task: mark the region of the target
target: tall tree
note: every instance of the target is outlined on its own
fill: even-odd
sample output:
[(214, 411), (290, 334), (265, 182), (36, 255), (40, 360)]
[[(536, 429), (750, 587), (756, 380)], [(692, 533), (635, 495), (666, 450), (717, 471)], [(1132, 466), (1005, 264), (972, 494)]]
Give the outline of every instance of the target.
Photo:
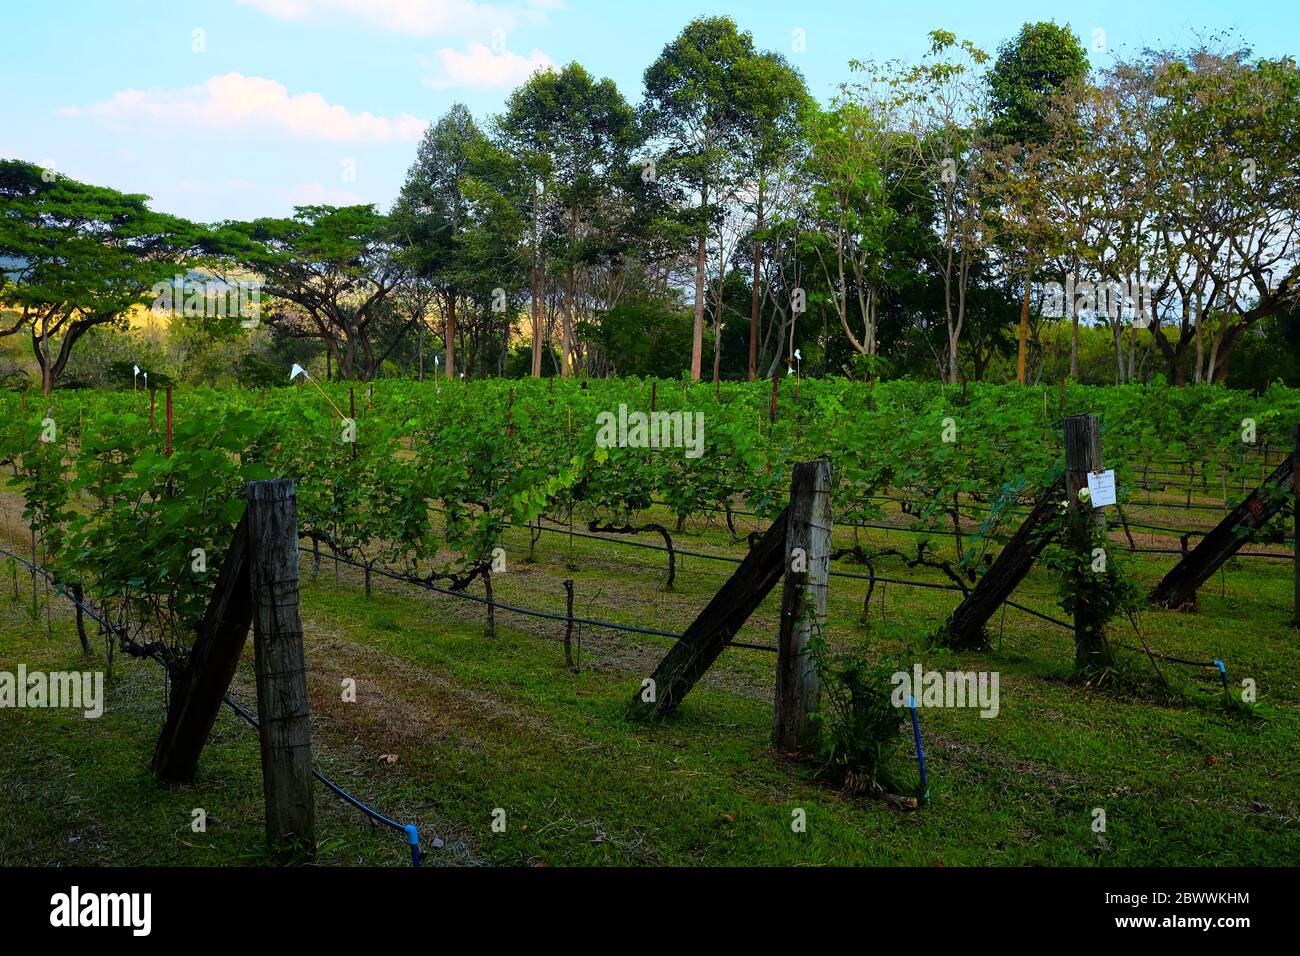
[(155, 299), (154, 287), (185, 271), (198, 252), (205, 230), (180, 218), (150, 211), (146, 196), (121, 193), (109, 188), (84, 184), (22, 161), (2, 160), (0, 170), (0, 302), (17, 311), (17, 318), (7, 327), (0, 327), (0, 337), (28, 330), (40, 372), (43, 391), (48, 394), (62, 374), (78, 341), (95, 326), (125, 325), (128, 311)]
[(951, 383), (959, 379), (958, 348), (965, 319), (966, 295), (984, 236), (981, 227), (983, 142), (979, 133), (985, 128), (986, 95), (978, 72), (989, 56), (969, 41), (960, 41), (950, 31), (932, 30), (929, 54), (918, 64), (897, 70), (890, 84), (898, 105), (909, 117), (904, 127), (918, 133), (909, 140), (921, 165), (931, 173), (925, 180), (937, 213), (935, 228), (939, 239), (931, 263), (942, 283), (944, 314), (947, 334), (946, 379)]
[(463, 293), (467, 275), (462, 247), (469, 205), (462, 191), (462, 180), (470, 171), (473, 153), (483, 144), (484, 136), (466, 106), (457, 103), (425, 132), (418, 147), (416, 161), (409, 170), (398, 201), (405, 211), (403, 218), (408, 223), (419, 221), (419, 234), (425, 247), (421, 255), (426, 273), (440, 292), (444, 327), (445, 375), (451, 379), (456, 373), (457, 305)]
[(405, 276), (405, 267), (396, 254), (398, 238), (389, 219), (370, 205), (341, 207), (297, 206), (293, 217), (225, 223), (215, 237), (211, 250), (238, 266), (263, 276), (265, 293), (290, 307), (268, 311), (267, 322), (284, 325), (294, 336), (322, 340), (342, 377), (369, 381), (419, 317), (408, 313), (395, 328), (383, 328), (390, 317), (387, 299)]
[(646, 126), (664, 147), (658, 175), (676, 177), (700, 198), (690, 217), (695, 240), (695, 310), (690, 371), (692, 379), (698, 381), (701, 373), (707, 246), (716, 212), (711, 206), (723, 188), (723, 181), (739, 150), (739, 143), (746, 124), (740, 98), (739, 65), (755, 56), (752, 34), (741, 32), (729, 17), (694, 19), (664, 50), (644, 74)]
[(780, 167), (793, 161), (801, 148), (804, 130), (800, 119), (813, 106), (802, 76), (778, 53), (764, 52), (737, 62), (735, 69), (735, 83), (741, 105), (738, 157), (746, 203), (753, 212), (753, 254), (748, 362), (748, 380), (757, 378), (761, 301), (763, 244), (772, 178)]
[(1041, 164), (1052, 160), (1043, 147), (1054, 138), (1049, 119), (1055, 97), (1085, 81), (1088, 69), (1087, 53), (1071, 29), (1049, 21), (1024, 24), (1017, 36), (1003, 45), (987, 77), (990, 103), (990, 130), (1000, 146), (1012, 145), (1001, 160), (1007, 172), (1004, 182), (1019, 186), (1009, 204), (1012, 211), (1003, 222), (1020, 224), (1021, 229), (1009, 229), (1023, 250), (1022, 265), (1025, 276), (1018, 337), (1017, 380), (1025, 384), (1028, 329), (1035, 256), (1035, 226), (1043, 222), (1032, 214), (1044, 206), (1037, 191)]
[[(630, 156), (640, 143), (640, 127), (635, 113), (609, 78), (595, 81), (580, 64), (571, 63), (560, 70), (540, 70), (512, 94), (498, 125), (508, 141), (522, 148), (526, 155), (541, 158), (541, 176), (560, 213), (563, 248), (560, 261), (564, 272), (564, 304), (561, 339), (561, 375), (567, 377), (572, 372), (578, 269), (588, 253), (584, 241), (584, 229), (605, 197), (614, 190)], [(535, 333), (534, 373), (540, 371)]]

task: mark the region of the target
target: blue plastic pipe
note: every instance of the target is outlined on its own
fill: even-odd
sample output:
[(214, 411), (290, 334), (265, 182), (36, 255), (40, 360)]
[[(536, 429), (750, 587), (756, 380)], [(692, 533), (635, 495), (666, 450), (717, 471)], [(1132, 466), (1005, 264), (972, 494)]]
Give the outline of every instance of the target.
[(418, 829), (415, 825), (407, 825), (404, 827), (411, 850), (412, 864), (413, 867), (419, 867), (421, 863), (421, 858)]
[(910, 709), (915, 742), (918, 758), (923, 798), (928, 800), (929, 794), (924, 754), (915, 700), (913, 696), (908, 695), (908, 705)]

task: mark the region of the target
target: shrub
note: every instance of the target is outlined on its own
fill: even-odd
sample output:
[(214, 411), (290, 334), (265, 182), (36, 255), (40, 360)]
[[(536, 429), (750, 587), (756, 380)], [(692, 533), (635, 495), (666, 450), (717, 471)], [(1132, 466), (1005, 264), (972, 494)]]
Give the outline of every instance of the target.
[(822, 707), (816, 715), (820, 756), (824, 760), (823, 772), (838, 784), (853, 792), (867, 792), (894, 788), (886, 766), (900, 745), (902, 724), (900, 712), (891, 703), (891, 675), (900, 669), (896, 663), (872, 662), (860, 651), (824, 659), (819, 655), (819, 669), (822, 685)]

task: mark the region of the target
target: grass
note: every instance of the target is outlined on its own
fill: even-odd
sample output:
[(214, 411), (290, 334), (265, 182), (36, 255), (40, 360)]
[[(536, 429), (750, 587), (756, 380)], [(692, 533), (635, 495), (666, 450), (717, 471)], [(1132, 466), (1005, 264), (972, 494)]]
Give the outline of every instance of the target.
[[(1128, 679), (1098, 691), (1071, 682), (1071, 634), (1013, 609), (992, 622), (993, 650), (956, 655), (924, 646), (957, 599), (951, 592), (879, 585), (866, 626), (861, 622), (864, 582), (833, 578), (828, 629), (835, 647), (859, 645), (932, 669), (995, 670), (1000, 676), (1000, 715), (983, 720), (975, 709), (922, 709), (932, 800), (914, 814), (827, 788), (808, 766), (771, 753), (772, 654), (729, 650), (673, 718), (648, 727), (626, 722), (623, 708), (671, 642), (664, 638), (583, 630), (581, 672), (564, 669), (560, 624), (497, 612), (497, 637), (484, 638), (482, 607), (378, 580), (368, 601), (356, 573), (325, 564), (313, 583), (306, 558), (303, 597), (315, 757), (323, 771), (392, 818), (419, 824), (431, 864), (903, 865), (1281, 865), (1300, 857), (1300, 786), (1293, 758), (1300, 746), (1297, 632), (1290, 626), (1291, 566), (1273, 561), (1241, 561), (1203, 590), (1198, 613), (1144, 612), (1142, 628), (1154, 650), (1199, 660), (1223, 658), (1238, 692), (1243, 677), (1255, 680), (1267, 720), (1252, 719), (1223, 704), (1216, 671), (1166, 664), (1172, 695), (1152, 694), (1147, 660), (1126, 653)], [(231, 864), (264, 862), (257, 736), (228, 711), (220, 716), (194, 786), (160, 790), (147, 767), (163, 711), (162, 673), (155, 664), (117, 658), (104, 717), (94, 722), (53, 710), (0, 710), (0, 863)], [(500, 601), (563, 612), (563, 578), (576, 580), (577, 613), (680, 631), (734, 567), (698, 558), (682, 558), (675, 591), (663, 592), (664, 554), (576, 538), (545, 534), (530, 562), (525, 530), (506, 538), (509, 572), (494, 581)], [(20, 578), (20, 595), (0, 598), (0, 668), (84, 668), (65, 606), (33, 624)], [(406, 857), (400, 836), (374, 827), (318, 787), (319, 862), (401, 865)], [(1059, 617), (1053, 581), (1037, 571), (1018, 590), (1016, 600)], [(737, 554), (718, 527), (694, 527), (681, 543), (690, 550)], [(771, 645), (777, 620), (771, 597), (736, 639)], [(1171, 560), (1157, 555), (1131, 557), (1131, 572), (1150, 585)], [(250, 648), (233, 691), (247, 706), (254, 698)], [(903, 781), (917, 778), (910, 744), (890, 768)], [(938, 578), (891, 561), (876, 568), (881, 575)], [(911, 537), (881, 531), (870, 540), (910, 548)], [(191, 832), (191, 811), (208, 811), (208, 833)], [(1101, 839), (1091, 829), (1094, 808), (1105, 809), (1107, 828)], [(356, 703), (341, 699), (344, 678), (357, 681)], [(796, 809), (806, 811), (806, 833), (790, 828)]]

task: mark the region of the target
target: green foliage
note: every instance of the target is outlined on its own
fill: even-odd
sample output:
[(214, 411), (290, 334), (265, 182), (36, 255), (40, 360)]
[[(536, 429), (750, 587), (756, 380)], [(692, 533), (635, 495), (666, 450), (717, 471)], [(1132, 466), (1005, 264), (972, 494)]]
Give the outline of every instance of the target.
[(127, 310), (151, 302), (155, 285), (168, 280), (196, 255), (206, 233), (203, 227), (148, 209), (147, 197), (81, 183), (26, 162), (0, 159), (0, 264), (0, 304), (14, 309), (19, 320), (0, 329), (5, 336), (24, 331), (31, 336), (35, 356), (49, 387), (62, 375), (77, 342), (90, 330), (103, 326), (124, 327)]
[(1051, 135), (1048, 115), (1053, 107), (1052, 98), (1069, 87), (1084, 82), (1088, 69), (1087, 52), (1069, 26), (1062, 27), (1050, 21), (1023, 24), (1018, 35), (1001, 47), (994, 65), (987, 77), (991, 100), (993, 133), (1008, 141), (1024, 145), (1042, 143)]
[[(1259, 463), (1241, 442), (1241, 419), (1256, 418), (1259, 444), (1289, 445), (1291, 423), (1300, 418), (1300, 393), (1278, 385), (1260, 398), (1218, 387), (1153, 386), (1036, 388), (971, 384), (965, 391), (909, 381), (782, 380), (774, 421), (770, 421), (770, 383), (723, 383), (717, 390), (671, 379), (565, 381), (526, 379), (475, 383), (383, 381), (357, 393), (357, 443), (344, 443), (339, 415), (311, 385), (251, 390), (177, 389), (175, 453), (165, 458), (161, 411), (150, 431), (146, 391), (56, 393), (38, 408), (12, 393), (0, 393), (0, 460), (17, 463), (31, 521), (59, 572), (87, 582), (87, 593), (114, 606), (143, 636), (184, 646), (242, 506), (240, 486), (254, 476), (288, 476), (297, 481), (300, 527), (355, 558), (462, 580), (484, 566), (505, 527), (547, 516), (636, 523), (657, 503), (684, 517), (722, 515), (727, 508), (745, 508), (769, 520), (786, 504), (791, 464), (828, 454), (835, 463), (834, 507), (838, 521), (878, 520), (883, 494), (901, 495), (918, 526), (951, 531), (980, 496), (994, 503), (975, 532), (963, 523), (961, 574), (975, 577), (1014, 529), (1013, 501), (1049, 483), (1060, 456), (1059, 415), (1093, 412), (1103, 419), (1106, 465), (1116, 468), (1121, 506), (1156, 458), (1208, 459), (1227, 471), (1231, 482), (1257, 480)], [(704, 415), (703, 454), (688, 459), (681, 448), (601, 448), (595, 442), (600, 413), (652, 408)], [(1062, 591), (1067, 604), (1086, 597), (1112, 616), (1127, 607), (1132, 590), (1112, 548), (1104, 575), (1080, 568), (1074, 550), (1049, 552), (1064, 582), (1084, 581), (1087, 594)], [(189, 553), (198, 546), (208, 550), (209, 573), (191, 574)], [(58, 425), (58, 444), (40, 443), (40, 421), (48, 414)], [(322, 383), (336, 406), (349, 408), (348, 385)], [(286, 376), (264, 364), (266, 382), (283, 386)], [(951, 417), (954, 441), (942, 440)]]
[(670, 378), (680, 374), (690, 351), (691, 321), (688, 313), (676, 310), (660, 302), (647, 301), (620, 304), (600, 317), (599, 323), (580, 326), (580, 331), (591, 341), (596, 342), (617, 373), (622, 375)]
[(891, 675), (900, 669), (897, 664), (887, 661), (872, 661), (860, 651), (829, 658), (819, 657), (818, 668), (822, 683), (822, 706), (815, 716), (820, 757), (824, 761), (823, 772), (838, 784), (856, 794), (896, 789), (889, 773), (889, 761), (899, 750), (903, 713), (892, 704)]

